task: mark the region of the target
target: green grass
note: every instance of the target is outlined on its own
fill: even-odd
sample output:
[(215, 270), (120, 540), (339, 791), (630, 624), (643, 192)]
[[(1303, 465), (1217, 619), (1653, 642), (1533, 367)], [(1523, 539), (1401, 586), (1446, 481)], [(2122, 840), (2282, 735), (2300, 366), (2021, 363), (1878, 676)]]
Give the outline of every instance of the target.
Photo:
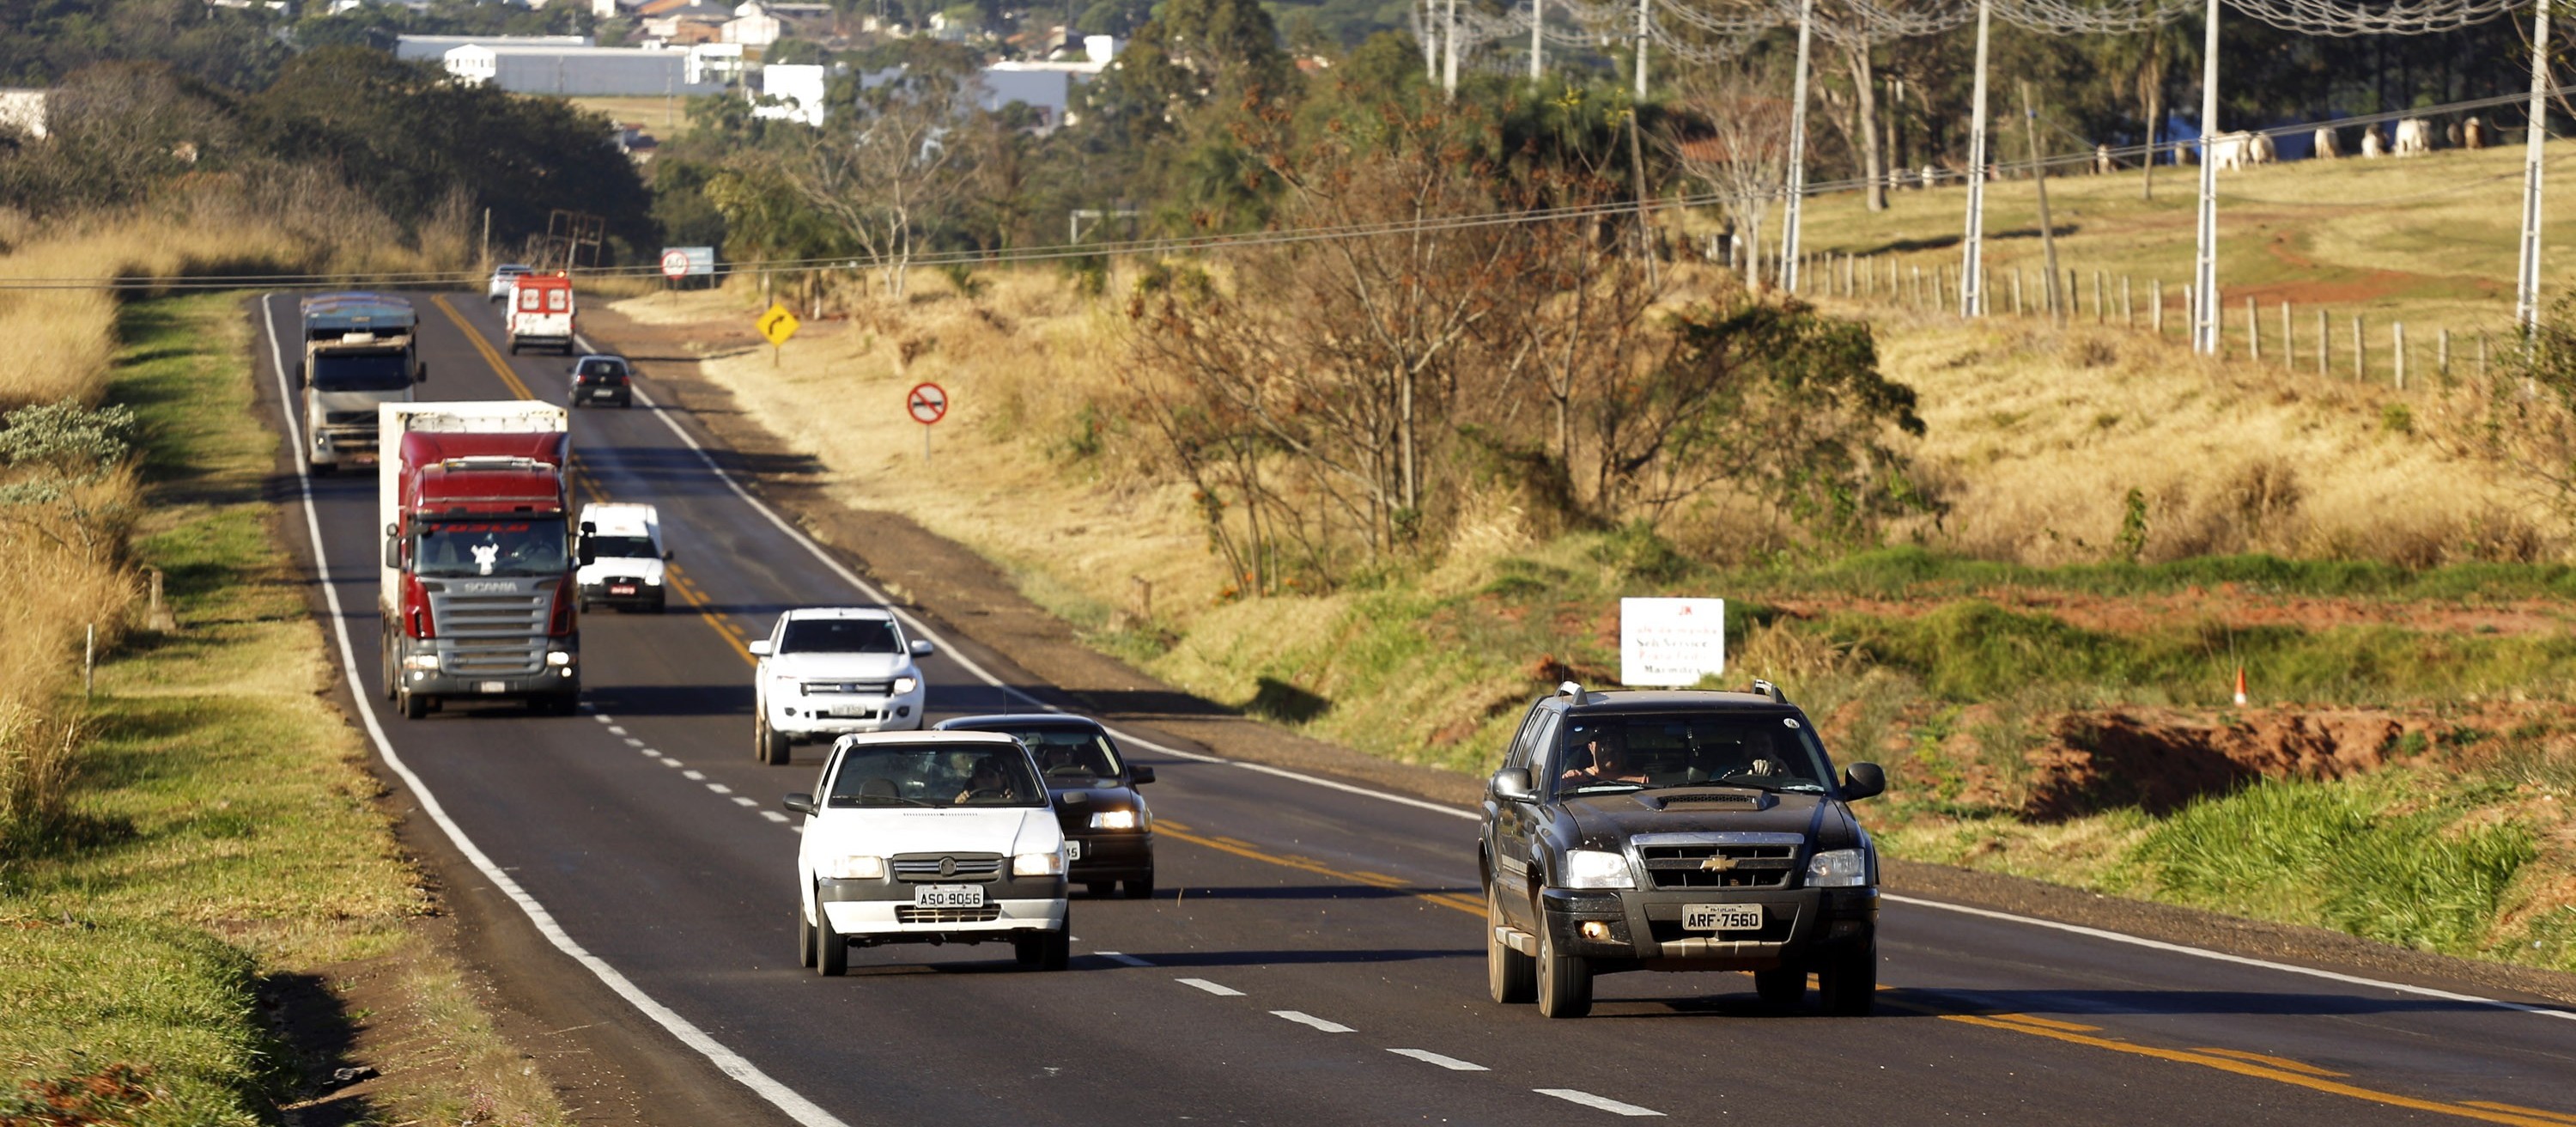
[(45, 849), (0, 861), (0, 1081), (91, 1074), (116, 1063), (137, 1066), (160, 1094), (141, 1113), (148, 1123), (237, 1123), (267, 1119), (292, 1079), (254, 1011), (254, 993), (266, 976), (383, 953), (404, 940), (404, 922), (429, 902), (371, 801), (377, 790), (350, 730), (317, 691), (325, 684), (318, 637), (288, 562), (269, 537), (263, 489), (274, 441), (254, 418), (243, 322), (230, 295), (208, 295), (131, 304), (120, 317), (123, 346), (108, 398), (134, 407), (147, 424), (147, 505), (131, 553), (138, 562), (163, 568), (180, 632), (139, 632), (102, 666), (74, 798), (74, 830)]
[(2102, 563), (2036, 567), (1944, 554), (1912, 545), (1865, 551), (1811, 565), (1721, 573), (1725, 580), (1774, 595), (1828, 593), (1880, 598), (1963, 597), (2007, 587), (2121, 596), (2173, 593), (2231, 585), (2251, 594), (2403, 600), (2444, 600), (2576, 597), (2576, 567), (2560, 564), (2461, 563), (2426, 569), (2412, 569), (2374, 561), (2339, 559), (2294, 559), (2261, 554), (2194, 557), (2156, 564)]

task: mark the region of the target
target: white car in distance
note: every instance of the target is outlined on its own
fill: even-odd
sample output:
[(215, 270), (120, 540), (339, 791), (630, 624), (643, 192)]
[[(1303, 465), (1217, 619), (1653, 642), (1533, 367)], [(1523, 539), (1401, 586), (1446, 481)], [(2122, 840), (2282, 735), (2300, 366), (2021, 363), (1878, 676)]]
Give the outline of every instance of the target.
[(873, 608), (802, 608), (782, 614), (769, 637), (749, 643), (749, 652), (756, 658), (754, 758), (771, 766), (789, 763), (793, 744), (821, 742), (842, 735), (923, 728), (927, 688), (915, 659), (932, 655), (933, 647), (927, 640), (907, 640), (900, 625), (887, 609)]
[(531, 267), (524, 264), (511, 263), (497, 266), (487, 282), (487, 299), (496, 304), (509, 296), (511, 286), (517, 278), (533, 272)]
[(847, 736), (837, 740), (812, 793), (785, 795), (783, 807), (804, 819), (798, 855), (800, 963), (830, 977), (846, 974), (851, 946), (1010, 941), (1022, 967), (1061, 971), (1070, 957), (1065, 843), (1044, 784), (1025, 746), (1003, 733), (937, 731)]

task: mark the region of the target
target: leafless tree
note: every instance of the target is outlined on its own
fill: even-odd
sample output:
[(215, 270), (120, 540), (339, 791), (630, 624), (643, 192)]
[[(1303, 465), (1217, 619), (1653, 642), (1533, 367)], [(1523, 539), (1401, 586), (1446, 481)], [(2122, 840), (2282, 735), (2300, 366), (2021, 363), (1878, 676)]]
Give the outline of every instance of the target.
[(1784, 192), (1792, 106), (1777, 95), (1778, 83), (1763, 70), (1740, 60), (1703, 65), (1684, 72), (1678, 83), (1681, 128), (1665, 134), (1666, 145), (1684, 171), (1727, 199), (1724, 205), (1736, 228), (1748, 238), (1745, 278), (1758, 289), (1763, 275), (1761, 234), (1774, 202)]

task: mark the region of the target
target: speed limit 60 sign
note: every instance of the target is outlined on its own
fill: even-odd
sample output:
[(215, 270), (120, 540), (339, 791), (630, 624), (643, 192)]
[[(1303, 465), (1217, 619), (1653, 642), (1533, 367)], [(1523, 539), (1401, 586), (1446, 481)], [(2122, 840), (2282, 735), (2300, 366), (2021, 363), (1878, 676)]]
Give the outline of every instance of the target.
[(944, 416), (948, 408), (948, 395), (937, 383), (924, 382), (912, 388), (907, 394), (907, 412), (918, 422), (926, 426), (939, 422)]

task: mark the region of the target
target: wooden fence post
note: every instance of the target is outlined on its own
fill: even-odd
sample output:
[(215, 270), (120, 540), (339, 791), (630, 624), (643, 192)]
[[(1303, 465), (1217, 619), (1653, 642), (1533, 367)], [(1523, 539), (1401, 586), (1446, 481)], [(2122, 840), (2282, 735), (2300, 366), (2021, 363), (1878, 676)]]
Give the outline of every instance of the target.
[(2155, 278), (2152, 282), (2153, 298), (2153, 332), (2161, 339), (2164, 335), (2165, 305), (2161, 280)]
[(2450, 341), (2452, 332), (2446, 327), (2439, 331), (2437, 351), (2437, 375), (2446, 381), (2451, 377)]
[(2320, 377), (2330, 376), (2330, 346), (2329, 315), (2327, 310), (2320, 308), (2317, 312), (2317, 369)]
[(2351, 322), (2354, 353), (2354, 378), (2357, 383), (2366, 379), (2366, 344), (2363, 334), (2363, 318), (2356, 314)]
[(2402, 321), (2393, 321), (2392, 326), (2393, 384), (2396, 389), (2402, 391), (2406, 389), (2406, 374), (2407, 352), (2404, 325)]
[(2250, 361), (2259, 363), (2261, 356), (2258, 309), (2256, 299), (2249, 296), (2246, 301), (2248, 319), (2247, 324), (2248, 357)]
[(2125, 327), (2134, 329), (2135, 320), (2132, 299), (2131, 277), (2124, 274), (2122, 279), (2121, 292), (2121, 301)]

